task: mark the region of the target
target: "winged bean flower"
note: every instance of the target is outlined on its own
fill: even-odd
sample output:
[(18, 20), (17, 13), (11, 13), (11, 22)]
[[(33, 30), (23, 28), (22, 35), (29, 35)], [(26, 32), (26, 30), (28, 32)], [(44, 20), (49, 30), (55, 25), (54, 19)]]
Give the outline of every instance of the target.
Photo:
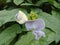
[(27, 21), (26, 22), (25, 24), (28, 31), (33, 29), (36, 30), (37, 29), (38, 30), (39, 28), (40, 31), (44, 29), (45, 27), (45, 21), (44, 23), (43, 19), (39, 18), (35, 20), (31, 20)]
[(45, 27), (45, 23), (43, 19), (39, 18), (35, 20), (28, 20), (28, 17), (21, 11), (19, 11), (16, 15), (16, 21), (20, 24), (26, 23), (25, 24), (27, 31), (33, 31), (31, 32), (35, 35), (35, 39), (38, 40), (42, 37), (45, 37), (45, 33), (43, 31)]
[(39, 18), (35, 20), (30, 20), (25, 23), (25, 25), (28, 31), (31, 31), (32, 29), (33, 34), (36, 36), (35, 39), (38, 40), (42, 37), (45, 37), (45, 33), (41, 30), (44, 30), (45, 26), (45, 23), (43, 19)]

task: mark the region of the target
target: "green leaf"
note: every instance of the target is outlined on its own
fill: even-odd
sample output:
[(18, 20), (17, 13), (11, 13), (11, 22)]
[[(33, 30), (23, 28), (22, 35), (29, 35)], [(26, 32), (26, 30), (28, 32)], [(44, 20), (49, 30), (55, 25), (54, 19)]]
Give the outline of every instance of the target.
[(55, 40), (55, 34), (57, 34), (53, 32), (49, 29), (45, 29), (44, 31), (45, 33), (45, 37), (40, 39), (39, 43), (40, 41), (40, 45), (48, 45)]
[(22, 3), (21, 6), (31, 6), (35, 4), (27, 3)]
[(54, 0), (39, 0), (38, 2), (37, 0), (36, 6), (39, 6), (43, 4), (44, 2), (48, 2), (52, 4), (54, 3)]
[(55, 0), (48, 0), (49, 3), (53, 4)]
[(17, 5), (21, 4), (24, 0), (14, 0), (14, 3)]
[(56, 0), (39, 0), (42, 2), (47, 2), (52, 3)]
[[(55, 17), (47, 13), (43, 12), (42, 11), (39, 15), (41, 16), (39, 17), (44, 19), (46, 23), (46, 27), (52, 28), (51, 29), (55, 32), (59, 32), (60, 30), (59, 26), (60, 28), (60, 20), (59, 20)], [(58, 29), (58, 30), (57, 31), (57, 29)]]
[(57, 3), (55, 0), (53, 5), (58, 8), (60, 9), (60, 3)]
[(4, 10), (0, 11), (0, 26), (1, 26), (6, 23), (8, 22), (15, 21), (16, 21), (16, 14), (17, 14), (19, 10), (23, 11), (27, 16), (28, 14), (26, 10), (27, 9), (20, 8), (21, 9), (16, 9), (10, 10)]
[(60, 19), (60, 11), (54, 10), (52, 12), (52, 16), (55, 16), (59, 21)]
[[(54, 31), (56, 33), (55, 39), (57, 41), (58, 40), (58, 41), (60, 40), (60, 37), (59, 36), (58, 33), (60, 34), (60, 28), (59, 27), (60, 27), (60, 20), (53, 16), (44, 12), (40, 12), (40, 18), (43, 18), (45, 20), (45, 23), (46, 23), (46, 27), (48, 27), (53, 30), (52, 31)], [(58, 39), (57, 37), (59, 37)], [(57, 36), (58, 35), (58, 36)]]
[(30, 41), (32, 41), (34, 38), (34, 34), (33, 36), (32, 32), (29, 32), (25, 35), (24, 35), (21, 37), (19, 39), (16, 43), (15, 45), (28, 45)]
[[(47, 44), (49, 44), (55, 40), (56, 33), (52, 31), (50, 30), (52, 29), (45, 29), (44, 31), (46, 34), (46, 36), (44, 40), (45, 40)], [(40, 41), (41, 41), (41, 40), (40, 39)]]
[(44, 31), (46, 35), (47, 36), (43, 38), (42, 36), (38, 42), (37, 41), (36, 39), (35, 41), (35, 36), (31, 33), (33, 32), (29, 32), (25, 35), (24, 35), (21, 37), (19, 39), (16, 43), (15, 45), (37, 45), (35, 44), (43, 45), (47, 45), (51, 43), (51, 42), (55, 40), (55, 34), (57, 34), (48, 29), (45, 29)]
[(7, 3), (11, 2), (11, 0), (6, 0), (6, 4)]
[(30, 3), (32, 3), (32, 0), (26, 0)]
[(4, 2), (2, 1), (4, 0), (0, 0), (0, 3)]
[(0, 45), (7, 44), (11, 41), (16, 37), (16, 33), (17, 35), (20, 31), (21, 33), (21, 27), (20, 29), (19, 25), (15, 24), (16, 25), (11, 25), (13, 26), (9, 27), (3, 31), (0, 35)]
[(53, 41), (55, 40), (55, 33), (48, 29), (45, 29), (44, 31), (46, 36), (45, 37), (41, 37), (39, 41), (35, 40), (29, 41), (31, 42), (27, 45), (48, 45)]
[(6, 22), (15, 21), (15, 17), (17, 12), (18, 12), (18, 9), (14, 9), (12, 10), (4, 10), (0, 11), (0, 26), (6, 23)]
[(55, 37), (56, 42), (57, 44), (60, 40), (60, 32), (58, 32)]

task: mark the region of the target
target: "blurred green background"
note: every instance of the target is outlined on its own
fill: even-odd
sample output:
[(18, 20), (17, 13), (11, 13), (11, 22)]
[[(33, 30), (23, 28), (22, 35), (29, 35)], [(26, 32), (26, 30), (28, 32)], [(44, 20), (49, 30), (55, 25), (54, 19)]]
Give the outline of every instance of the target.
[(46, 33), (46, 37), (42, 37), (39, 41), (39, 45), (60, 45), (60, 0), (0, 0), (0, 45), (36, 45), (36, 40), (33, 38), (35, 38), (32, 34), (32, 32), (28, 32), (25, 27), (23, 23), (23, 25), (17, 23), (15, 17), (16, 13), (20, 10), (24, 12), (27, 16), (29, 16), (31, 11), (36, 12), (36, 13), (40, 19), (41, 18), (44, 19), (44, 20), (46, 24), (46, 28), (45, 26), (44, 32)]

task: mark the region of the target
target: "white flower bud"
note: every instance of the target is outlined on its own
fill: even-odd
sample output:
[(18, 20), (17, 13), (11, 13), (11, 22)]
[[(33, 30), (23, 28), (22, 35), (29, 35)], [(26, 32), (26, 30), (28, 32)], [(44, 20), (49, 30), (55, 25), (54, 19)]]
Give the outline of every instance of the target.
[(28, 22), (28, 19), (26, 15), (21, 11), (19, 11), (16, 15), (16, 21), (20, 24), (22, 24), (26, 22), (27, 20)]

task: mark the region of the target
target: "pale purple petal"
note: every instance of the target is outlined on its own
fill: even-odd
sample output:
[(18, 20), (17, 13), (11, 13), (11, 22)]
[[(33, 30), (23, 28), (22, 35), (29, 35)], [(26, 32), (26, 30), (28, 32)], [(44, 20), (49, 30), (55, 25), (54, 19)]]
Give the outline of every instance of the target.
[(45, 37), (45, 33), (43, 31), (39, 31), (38, 29), (38, 31), (36, 30), (32, 32), (34, 33), (33, 34), (36, 36), (35, 39), (38, 40), (42, 37)]
[(18, 19), (18, 17), (19, 13), (16, 14), (16, 19)]
[(45, 23), (43, 19), (39, 18), (33, 23), (35, 27), (35, 28), (39, 30), (43, 30), (45, 27)]
[(36, 30), (43, 30), (45, 28), (45, 24), (44, 20), (43, 20), (40, 18), (39, 18), (35, 20), (30, 20), (25, 23), (26, 28), (28, 31), (33, 29)]
[(25, 24), (27, 30), (29, 31), (35, 28), (33, 26), (34, 20), (30, 20), (29, 22), (28, 20)]

